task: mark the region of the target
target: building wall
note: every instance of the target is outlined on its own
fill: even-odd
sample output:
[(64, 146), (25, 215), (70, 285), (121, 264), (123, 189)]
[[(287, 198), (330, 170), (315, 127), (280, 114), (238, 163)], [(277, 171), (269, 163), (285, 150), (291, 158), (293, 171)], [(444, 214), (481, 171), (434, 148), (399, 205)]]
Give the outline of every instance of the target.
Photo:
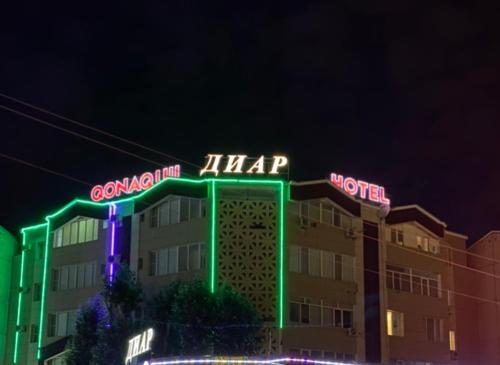
[[(498, 330), (500, 323), (500, 313), (498, 305), (500, 298), (500, 280), (497, 279), (500, 274), (500, 232), (491, 232), (470, 247), (469, 251), (474, 254), (468, 256), (468, 266), (478, 271), (469, 274), (474, 278), (473, 293), (478, 298), (474, 300), (475, 313), (477, 317), (477, 331), (476, 344), (479, 351), (479, 360), (483, 363), (496, 364), (500, 364), (500, 335)], [(483, 256), (490, 259), (481, 258), (476, 255)], [(483, 270), (486, 274), (478, 272)]]
[[(485, 319), (491, 308), (474, 306), (467, 297), (447, 293), (470, 292), (472, 283), (471, 275), (450, 263), (468, 263), (464, 258), (448, 247), (465, 248), (465, 238), (445, 232), (444, 224), (419, 208), (399, 209), (396, 215), (383, 220), (379, 207), (358, 202), (324, 181), (318, 188), (314, 183), (302, 192), (296, 189), (286, 207), (285, 258), (285, 328), (277, 330), (278, 276), (277, 193), (275, 188), (225, 185), (218, 187), (217, 210), (217, 286), (226, 283), (236, 288), (257, 306), (269, 331), (266, 335), (265, 353), (303, 354), (311, 356), (388, 363), (398, 360), (453, 364), (457, 363), (450, 351), (448, 334), (451, 329), (456, 331), (458, 364), (470, 364), (479, 354), (473, 350), (475, 341), (482, 337), (475, 330), (476, 312)], [(198, 278), (206, 281), (209, 276), (210, 213), (205, 204), (199, 216), (173, 224), (151, 224), (162, 204), (179, 197), (168, 193), (140, 210), (131, 205), (120, 211), (118, 219), (118, 236), (123, 254), (114, 261), (129, 260), (130, 267), (136, 271), (148, 299), (172, 281)], [(50, 248), (49, 273), (59, 266), (93, 261), (97, 263), (96, 284), (92, 288), (52, 291), (49, 276), (45, 314), (44, 346), (54, 346), (61, 338), (47, 336), (47, 314), (75, 309), (102, 289), (101, 278), (108, 266), (109, 229), (105, 218), (101, 218), (98, 240), (61, 248)], [(197, 243), (205, 244), (205, 264), (198, 269), (172, 273), (154, 274), (152, 254), (163, 250)], [(387, 264), (434, 273), (441, 278), (440, 297), (413, 294), (401, 289), (387, 288)], [(29, 235), (26, 256), (26, 289), (41, 281), (44, 256), (37, 252), (38, 242), (45, 243), (45, 229)], [(23, 325), (39, 324), (40, 303), (26, 291), (21, 309)], [(29, 331), (20, 331), (20, 364), (35, 364), (37, 344), (29, 342)], [(404, 313), (404, 337), (388, 336), (386, 310), (392, 310)], [(339, 278), (336, 273), (323, 275), (323, 257), (341, 258), (342, 268), (350, 261), (352, 277), (348, 273)], [(428, 341), (424, 319), (428, 317), (443, 319), (443, 339)], [(330, 310), (352, 311), (352, 323), (347, 328), (325, 321)], [(417, 235), (430, 238), (440, 246), (439, 253), (425, 252), (417, 246)], [(297, 320), (292, 310), (299, 301), (308, 312), (307, 323)], [(391, 227), (403, 230), (405, 239), (402, 246), (391, 242)], [(297, 248), (307, 253), (307, 272), (296, 261)], [(494, 356), (495, 333), (484, 336), (491, 349), (487, 356)], [(492, 292), (494, 283), (481, 280), (478, 290)], [(317, 314), (318, 304), (321, 308), (321, 323), (312, 325), (312, 316)], [(15, 319), (9, 317), (9, 333), (15, 333)], [(20, 258), (16, 255), (14, 272), (19, 272)], [(17, 308), (17, 302), (11, 299), (11, 308)], [(334, 211), (342, 218), (336, 222)], [(9, 343), (7, 351), (13, 348), (13, 343)], [(10, 293), (17, 293), (14, 285)], [(479, 268), (481, 263), (471, 262)]]

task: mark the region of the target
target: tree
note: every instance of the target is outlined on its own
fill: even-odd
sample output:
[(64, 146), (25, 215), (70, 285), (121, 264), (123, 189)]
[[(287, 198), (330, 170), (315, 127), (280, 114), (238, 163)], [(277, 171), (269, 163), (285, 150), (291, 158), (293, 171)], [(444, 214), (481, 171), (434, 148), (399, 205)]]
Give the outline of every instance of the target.
[(76, 322), (76, 333), (70, 341), (68, 347), (68, 352), (66, 358), (67, 365), (89, 365), (92, 356), (91, 352), (98, 340), (97, 330), (100, 322), (104, 321), (107, 318), (108, 314), (101, 297), (98, 295), (82, 306), (79, 311)]
[(227, 286), (222, 287), (215, 294), (210, 293), (205, 283), (201, 281), (194, 281), (190, 282), (174, 282), (163, 290), (152, 302), (152, 317), (155, 321), (158, 332), (158, 325), (163, 323), (161, 334), (163, 341), (156, 341), (155, 352), (160, 356), (184, 354), (206, 354), (229, 355), (254, 354), (260, 347), (260, 339), (258, 335), (262, 325), (255, 309), (245, 298)]
[(91, 365), (122, 365), (128, 342), (128, 338), (138, 330), (138, 324), (135, 320), (135, 312), (139, 309), (143, 299), (143, 294), (141, 286), (134, 274), (127, 265), (122, 264), (117, 271), (115, 277), (110, 281), (107, 277), (104, 283), (104, 290), (102, 294), (109, 314), (108, 321), (103, 321), (98, 325), (97, 332), (98, 341), (92, 350), (92, 358)]

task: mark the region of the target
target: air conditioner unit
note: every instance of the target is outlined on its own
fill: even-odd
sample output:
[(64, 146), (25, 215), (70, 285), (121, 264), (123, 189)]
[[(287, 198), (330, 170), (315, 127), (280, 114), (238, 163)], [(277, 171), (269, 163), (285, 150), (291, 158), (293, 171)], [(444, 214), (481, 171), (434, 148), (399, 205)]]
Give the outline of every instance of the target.
[(356, 238), (356, 234), (353, 228), (349, 228), (345, 230), (345, 236), (352, 239)]
[(356, 336), (357, 334), (356, 330), (354, 329), (356, 328), (348, 328), (347, 331), (347, 335), (350, 336)]

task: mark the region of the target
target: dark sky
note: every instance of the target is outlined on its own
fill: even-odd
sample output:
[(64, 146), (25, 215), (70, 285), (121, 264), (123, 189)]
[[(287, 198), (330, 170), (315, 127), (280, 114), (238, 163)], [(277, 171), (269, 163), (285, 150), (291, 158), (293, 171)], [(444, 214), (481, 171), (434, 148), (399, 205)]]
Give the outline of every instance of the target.
[[(500, 109), (500, 29), (498, 1), (330, 1), (315, 1), (224, 2), (196, 1), (130, 2), (90, 5), (36, 3), (4, 13), (0, 25), (0, 92), (23, 100), (201, 165), (206, 152), (241, 152), (252, 156), (282, 152), (289, 155), (293, 180), (326, 178), (331, 170), (385, 185), (395, 205), (417, 203), (448, 223), (449, 228), (476, 238), (491, 229), (500, 229)], [(151, 169), (153, 165), (93, 144), (0, 109), (0, 151), (95, 184)], [(89, 187), (0, 158), (0, 198), (0, 224), (13, 231), (26, 224), (37, 223), (44, 214), (76, 196), (87, 196)], [(0, 104), (84, 133), (166, 164), (170, 160), (77, 128), (65, 122), (0, 98)]]

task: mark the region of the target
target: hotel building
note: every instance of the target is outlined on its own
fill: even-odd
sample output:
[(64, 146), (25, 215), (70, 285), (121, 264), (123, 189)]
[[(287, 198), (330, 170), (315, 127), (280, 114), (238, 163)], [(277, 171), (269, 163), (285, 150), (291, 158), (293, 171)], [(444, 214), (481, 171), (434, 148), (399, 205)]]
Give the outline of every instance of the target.
[(135, 196), (97, 203), (85, 200), (75, 200), (55, 212), (50, 212), (40, 224), (24, 228), (17, 243), (8, 232), (0, 231), (3, 259), (0, 299), (7, 310), (0, 318), (0, 342), (4, 364), (37, 364), (60, 365), (68, 338), (74, 331), (78, 307), (102, 290), (103, 276), (113, 276), (119, 263), (126, 262), (137, 275), (148, 299), (173, 280), (200, 278), (213, 290), (226, 282), (255, 304), (265, 324), (265, 337), (262, 353), (270, 355), (288, 354), (350, 362), (388, 364), (468, 364), (473, 357), (461, 359), (461, 345), (467, 346), (468, 329), (460, 320), (468, 305), (462, 297), (456, 295), (463, 283), (457, 283), (456, 263), (462, 259), (453, 249), (464, 250), (467, 237), (447, 230), (445, 223), (417, 205), (395, 207), (391, 209), (351, 195), (329, 180), (296, 182), (268, 179), (198, 179), (168, 178)]

